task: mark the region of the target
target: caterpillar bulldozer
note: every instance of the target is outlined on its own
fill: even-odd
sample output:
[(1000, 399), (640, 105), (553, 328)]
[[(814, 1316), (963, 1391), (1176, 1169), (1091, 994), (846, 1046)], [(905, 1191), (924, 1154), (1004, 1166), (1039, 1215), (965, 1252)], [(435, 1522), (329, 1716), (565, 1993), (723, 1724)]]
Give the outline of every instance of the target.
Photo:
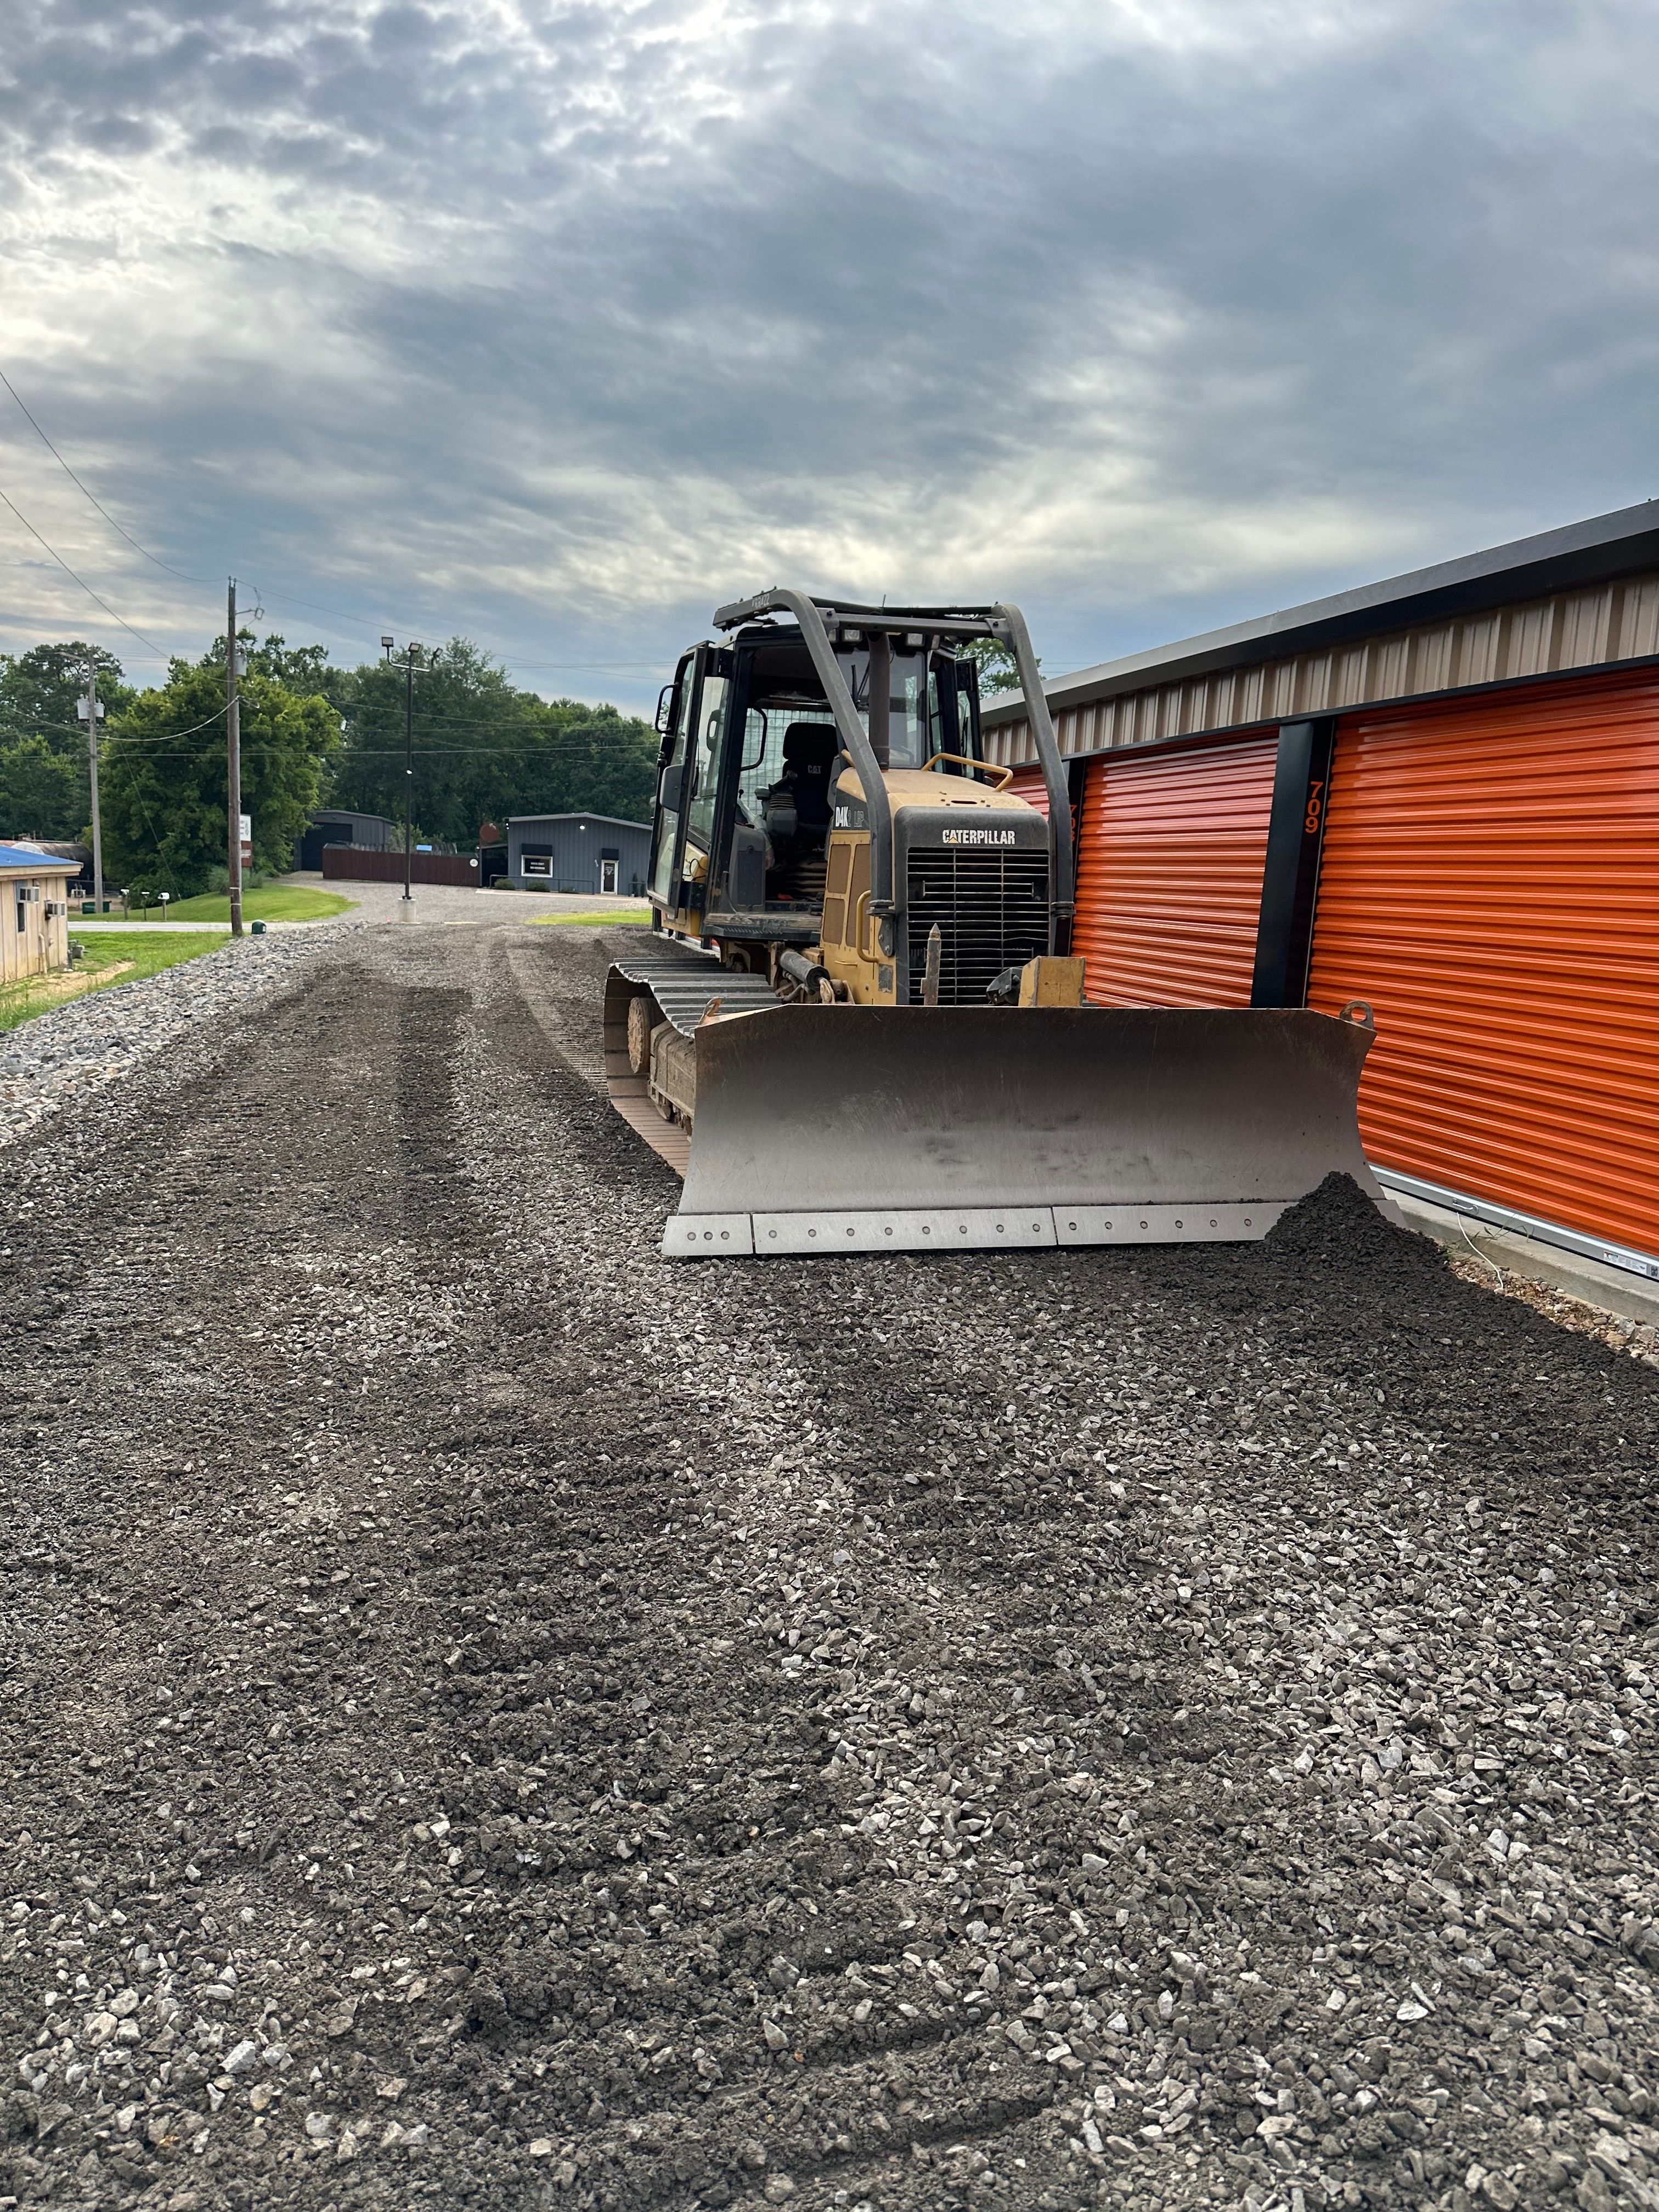
[[(1066, 780), (1023, 618), (1013, 605), (874, 608), (775, 589), (717, 610), (714, 637), (685, 652), (661, 696), (648, 950), (610, 969), (604, 1011), (606, 1084), (617, 1109), (684, 1177), (681, 1204), (665, 1230), (664, 1255), (684, 1258), (1253, 1239), (1335, 1169), (1380, 1198), (1359, 1146), (1355, 1100), (1372, 1026), (1364, 1008), (1335, 1019), (1303, 1008), (1103, 1007), (1087, 1003), (1085, 963), (1071, 954), (1074, 838)], [(991, 639), (1012, 654), (1042, 772), (1047, 811), (1010, 791), (1011, 773), (984, 757), (974, 642)]]

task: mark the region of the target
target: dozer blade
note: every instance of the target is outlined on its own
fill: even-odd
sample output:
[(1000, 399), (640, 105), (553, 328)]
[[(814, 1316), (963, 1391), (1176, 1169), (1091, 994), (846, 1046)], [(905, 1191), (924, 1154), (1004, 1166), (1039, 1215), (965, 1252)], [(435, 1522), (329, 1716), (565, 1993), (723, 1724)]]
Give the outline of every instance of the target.
[(1356, 1091), (1373, 1027), (1304, 1010), (1111, 1010), (1091, 1008), (866, 1008), (805, 1004), (704, 1022), (696, 1030), (696, 1113), (681, 1207), (665, 1233), (664, 1255), (681, 1257), (1255, 1239), (1334, 1169), (1382, 1201), (1358, 1142)]

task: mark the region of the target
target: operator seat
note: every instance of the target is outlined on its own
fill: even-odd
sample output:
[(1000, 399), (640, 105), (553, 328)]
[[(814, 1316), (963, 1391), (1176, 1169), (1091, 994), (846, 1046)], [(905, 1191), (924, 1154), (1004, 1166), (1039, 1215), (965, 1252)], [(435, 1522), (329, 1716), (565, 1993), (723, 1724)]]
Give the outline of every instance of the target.
[(811, 836), (828, 831), (830, 817), (829, 793), (830, 775), (840, 746), (840, 738), (833, 725), (813, 722), (796, 722), (786, 728), (782, 750), (782, 772), (777, 789), (793, 799), (797, 831)]

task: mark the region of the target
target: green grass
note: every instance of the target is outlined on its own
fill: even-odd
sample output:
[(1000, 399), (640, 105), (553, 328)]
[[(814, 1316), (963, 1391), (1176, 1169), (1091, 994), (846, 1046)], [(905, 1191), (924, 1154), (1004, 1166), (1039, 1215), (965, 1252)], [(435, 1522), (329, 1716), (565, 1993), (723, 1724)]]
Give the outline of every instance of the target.
[[(218, 949), (227, 939), (216, 934), (163, 931), (98, 933), (78, 940), (86, 945), (85, 956), (73, 969), (0, 987), (0, 1033), (14, 1030), (33, 1017), (102, 988), (152, 975), (168, 967)], [(82, 989), (64, 989), (66, 977), (93, 979)]]
[[(342, 896), (306, 887), (271, 886), (245, 891), (242, 901), (243, 921), (307, 921), (332, 917), (350, 909), (356, 902)], [(199, 896), (170, 902), (165, 911), (155, 905), (144, 911), (133, 908), (133, 917), (154, 923), (178, 921), (229, 923), (229, 902), (228, 894)]]
[(532, 926), (641, 926), (650, 922), (651, 912), (649, 907), (577, 914), (559, 914), (527, 916)]

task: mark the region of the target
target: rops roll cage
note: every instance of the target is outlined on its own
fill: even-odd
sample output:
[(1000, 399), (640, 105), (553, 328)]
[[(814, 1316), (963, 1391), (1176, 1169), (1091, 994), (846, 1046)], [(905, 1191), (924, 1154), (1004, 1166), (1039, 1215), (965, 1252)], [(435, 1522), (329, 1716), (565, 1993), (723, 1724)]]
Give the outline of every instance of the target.
[[(922, 629), (942, 641), (992, 638), (1006, 645), (1013, 654), (1048, 799), (1050, 947), (1060, 949), (1073, 908), (1074, 891), (1071, 811), (1066, 777), (1023, 616), (1018, 607), (1001, 603), (987, 607), (897, 608), (861, 606), (776, 587), (716, 610), (715, 628), (727, 632), (769, 613), (787, 613), (798, 624), (833, 714), (838, 735), (861, 781), (871, 836), (871, 911), (882, 917), (895, 914), (892, 817), (883, 770), (845, 679), (832, 638), (849, 630), (861, 633), (872, 652), (873, 675), (888, 656), (893, 635)], [(872, 684), (872, 720), (886, 704), (886, 688), (878, 678)]]

